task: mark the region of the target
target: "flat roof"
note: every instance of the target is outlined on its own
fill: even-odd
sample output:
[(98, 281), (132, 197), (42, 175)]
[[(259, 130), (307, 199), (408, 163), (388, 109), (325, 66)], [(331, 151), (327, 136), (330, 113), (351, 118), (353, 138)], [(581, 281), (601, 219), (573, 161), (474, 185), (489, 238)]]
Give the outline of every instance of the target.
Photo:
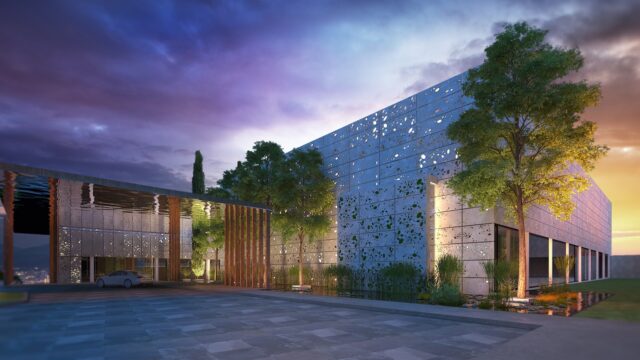
[(69, 180), (128, 190), (151, 193), (161, 195), (201, 200), (226, 204), (240, 205), (248, 207), (270, 210), (271, 209), (265, 205), (242, 201), (237, 200), (223, 199), (203, 194), (197, 194), (181, 191), (119, 181), (82, 175), (59, 171), (8, 163), (0, 162), (0, 169), (13, 172), (45, 177)]

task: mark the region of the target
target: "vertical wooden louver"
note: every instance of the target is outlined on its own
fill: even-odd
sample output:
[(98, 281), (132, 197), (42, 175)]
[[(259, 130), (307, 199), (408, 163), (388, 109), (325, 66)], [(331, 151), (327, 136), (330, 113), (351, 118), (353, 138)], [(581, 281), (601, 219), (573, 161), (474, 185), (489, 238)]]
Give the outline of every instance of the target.
[(59, 248), (58, 217), (58, 203), (57, 199), (58, 195), (58, 180), (54, 178), (48, 178), (49, 190), (49, 283), (57, 283), (58, 262)]
[(10, 285), (13, 281), (13, 258), (14, 254), (13, 247), (14, 211), (15, 182), (16, 174), (9, 171), (4, 171), (4, 181), (5, 179), (3, 198), (4, 206), (6, 214), (4, 228), (3, 251), (4, 275), (4, 281), (5, 285)]
[(170, 196), (168, 197), (169, 213), (169, 250), (168, 273), (169, 281), (180, 281), (180, 199), (176, 197)]
[(269, 262), (268, 258), (270, 241), (267, 235), (270, 231), (269, 222), (269, 210), (252, 208), (239, 205), (227, 204), (225, 210), (225, 284), (231, 286), (261, 288), (267, 287), (268, 279)]

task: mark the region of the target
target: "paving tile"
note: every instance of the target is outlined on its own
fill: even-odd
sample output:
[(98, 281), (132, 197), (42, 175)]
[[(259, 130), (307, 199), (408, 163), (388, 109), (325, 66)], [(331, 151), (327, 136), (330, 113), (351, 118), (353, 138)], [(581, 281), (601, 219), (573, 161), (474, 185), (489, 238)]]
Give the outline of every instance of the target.
[(287, 322), (296, 321), (296, 319), (289, 316), (281, 316), (277, 317), (273, 317), (266, 319), (275, 324), (279, 324)]
[(500, 337), (492, 336), (476, 333), (470, 333), (453, 338), (456, 339), (461, 339), (487, 345), (491, 345), (495, 344), (500, 343), (506, 340), (506, 339)]
[(84, 343), (100, 341), (104, 340), (104, 334), (78, 334), (80, 335), (64, 336), (59, 337), (55, 343), (55, 345), (67, 345)]
[(399, 347), (397, 348), (389, 349), (373, 354), (376, 355), (381, 355), (388, 359), (397, 360), (426, 360), (431, 359), (437, 357), (437, 355), (427, 353), (410, 348), (406, 347)]
[(318, 329), (310, 331), (307, 332), (311, 334), (321, 338), (325, 338), (337, 336), (344, 335), (347, 333), (345, 332), (337, 329), (331, 328), (321, 328), (323, 329)]
[(380, 323), (380, 324), (389, 326), (398, 327), (403, 327), (408, 326), (414, 324), (413, 322), (404, 320), (396, 319), (398, 320), (388, 320), (381, 322)]
[(211, 353), (218, 353), (236, 350), (243, 349), (248, 349), (252, 346), (241, 340), (230, 340), (228, 341), (224, 341), (212, 343), (206, 346), (207, 351)]

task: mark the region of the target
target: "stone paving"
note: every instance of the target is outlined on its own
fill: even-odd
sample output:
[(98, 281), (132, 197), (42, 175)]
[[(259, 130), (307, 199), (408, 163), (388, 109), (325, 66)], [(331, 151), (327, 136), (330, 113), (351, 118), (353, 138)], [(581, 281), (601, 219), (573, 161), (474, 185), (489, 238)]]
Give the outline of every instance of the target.
[(15, 359), (269, 359), (463, 359), (473, 357), (525, 334), (528, 330), (473, 323), (394, 314), (386, 312), (255, 297), (231, 293), (174, 292), (161, 289), (138, 289), (134, 297), (127, 297), (125, 292), (119, 291), (120, 296), (106, 295), (102, 298), (88, 291), (84, 300), (77, 294), (68, 301), (49, 301), (36, 294), (33, 303), (0, 308), (0, 358)]

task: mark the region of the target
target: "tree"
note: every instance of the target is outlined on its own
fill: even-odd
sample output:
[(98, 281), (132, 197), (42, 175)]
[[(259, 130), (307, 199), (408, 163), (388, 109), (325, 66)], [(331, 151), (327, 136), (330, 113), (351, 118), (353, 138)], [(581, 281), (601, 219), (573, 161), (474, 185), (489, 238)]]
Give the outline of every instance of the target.
[(577, 164), (585, 171), (592, 170), (596, 161), (607, 153), (607, 147), (595, 144), (594, 137), (596, 126), (593, 122), (580, 119), (585, 108), (597, 104), (600, 97), (600, 87), (583, 81), (571, 82), (566, 76), (577, 71), (584, 65), (579, 50), (553, 47), (545, 42), (546, 31), (532, 27), (525, 23), (506, 25), (503, 32), (497, 35), (494, 43), (485, 49), (486, 58), (483, 64), (469, 72), (463, 87), (464, 94), (474, 98), (475, 106), (462, 114), (447, 130), (448, 137), (459, 144), (458, 154), (464, 168), (447, 183), (469, 206), (493, 207), (497, 205), (504, 207), (508, 215), (516, 221), (519, 231), (519, 264), (517, 297), (525, 297), (527, 288), (526, 267), (528, 252), (525, 240), (525, 216), (529, 207), (533, 205), (545, 206), (559, 219), (568, 220), (575, 206), (571, 196), (588, 188), (589, 180), (582, 170), (572, 167)]
[(201, 153), (199, 150), (195, 152), (195, 160), (193, 165), (192, 188), (192, 192), (196, 194), (205, 194), (205, 176), (203, 170), (203, 158)]
[(204, 262), (206, 258), (209, 249), (215, 249), (216, 275), (217, 276), (218, 251), (224, 244), (224, 223), (222, 211), (219, 207), (196, 200), (192, 204), (191, 212), (192, 224), (192, 272), (198, 277), (203, 275), (205, 270)]
[(321, 154), (316, 150), (303, 151), (295, 149), (290, 153), (283, 165), (283, 170), (277, 178), (273, 199), (274, 214), (273, 219), (274, 226), (281, 234), (285, 241), (295, 236), (298, 242), (298, 270), (299, 284), (303, 285), (304, 281), (303, 270), (303, 253), (305, 240), (311, 241), (325, 234), (330, 230), (331, 220), (329, 213), (334, 201), (334, 183), (324, 175), (322, 168), (323, 162)]
[(203, 262), (206, 258), (207, 252), (210, 246), (208, 234), (209, 226), (209, 221), (208, 216), (205, 210), (205, 203), (196, 200), (192, 202), (191, 212), (192, 226), (192, 247), (191, 268), (194, 275), (198, 277), (203, 276), (205, 267)]
[(224, 171), (222, 179), (217, 182), (222, 188), (241, 200), (256, 202), (272, 206), (272, 196), (274, 185), (279, 174), (278, 168), (283, 163), (285, 156), (282, 147), (274, 142), (259, 141), (254, 144), (252, 150), (247, 151), (244, 162), (238, 162), (236, 169)]
[(227, 190), (221, 187), (210, 187), (206, 189), (206, 194), (213, 197), (220, 199), (230, 199), (232, 198), (232, 194)]

